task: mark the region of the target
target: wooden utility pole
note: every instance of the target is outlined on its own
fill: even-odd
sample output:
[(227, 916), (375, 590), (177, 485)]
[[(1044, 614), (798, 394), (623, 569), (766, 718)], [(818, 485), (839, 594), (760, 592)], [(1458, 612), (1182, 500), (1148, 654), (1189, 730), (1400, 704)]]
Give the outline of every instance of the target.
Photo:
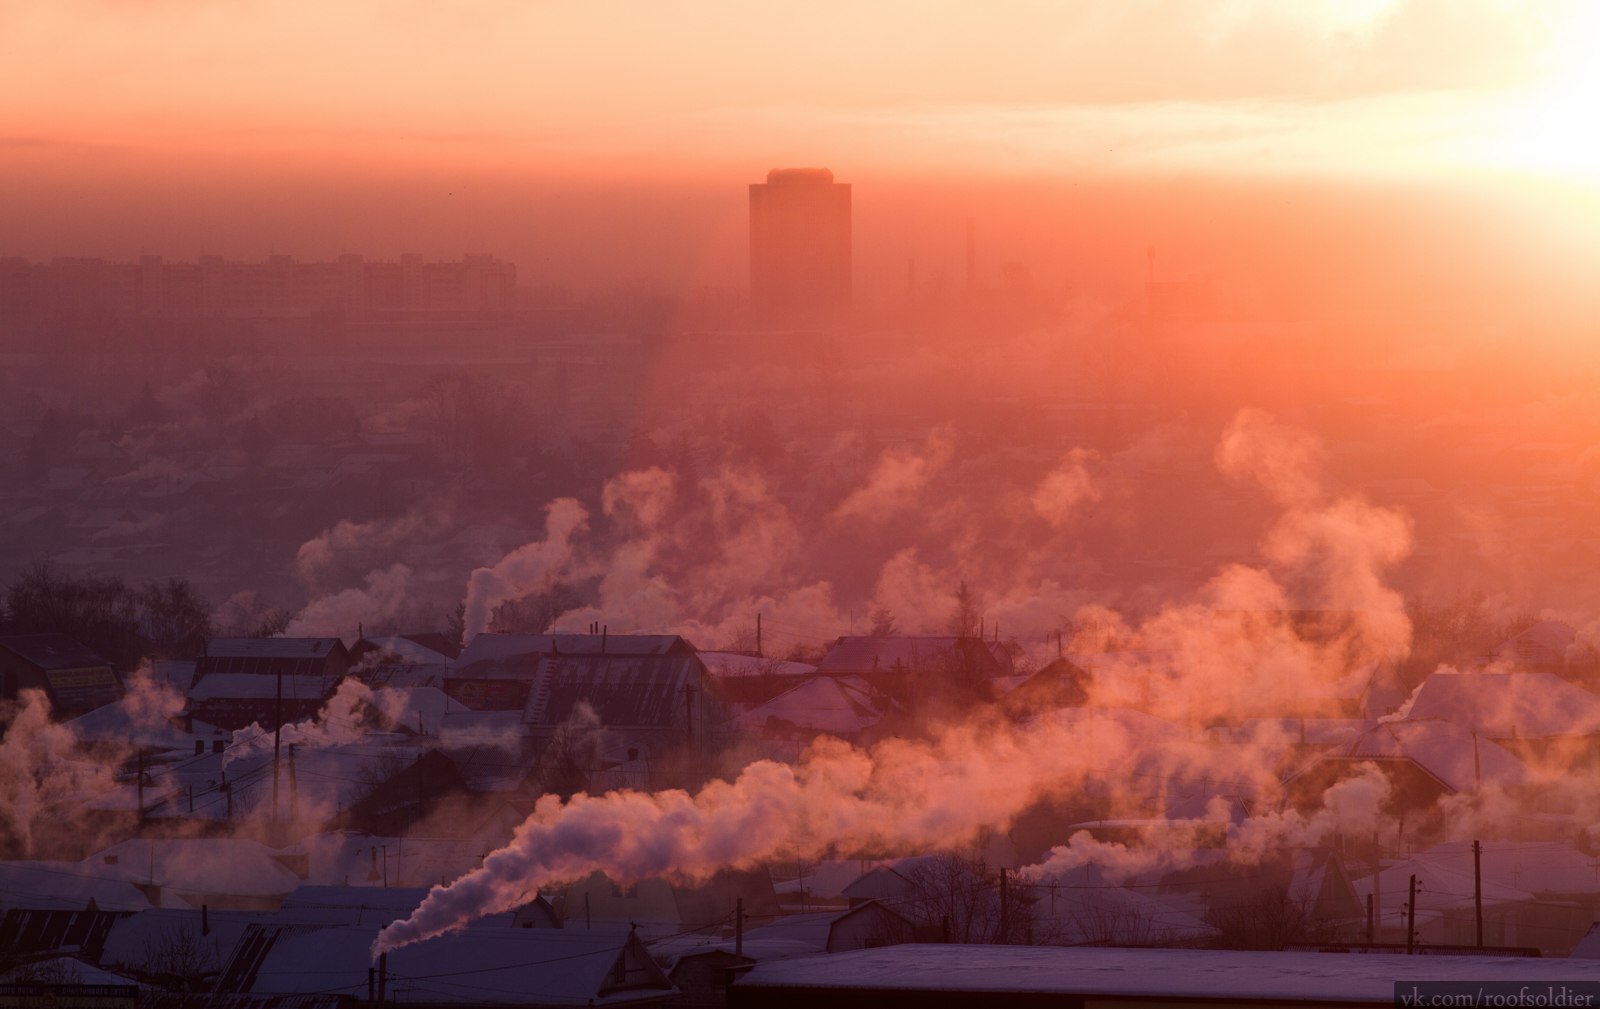
[(762, 642), (762, 615), (759, 611), (757, 615), (756, 632), (756, 646), (755, 648), (757, 657), (763, 657)]
[(1480, 948), (1484, 946), (1483, 929), (1482, 886), (1481, 881), (1481, 842), (1475, 839), (1473, 843), (1474, 873), (1474, 893), (1476, 928), (1476, 945)]
[(146, 752), (145, 747), (141, 745), (138, 750), (137, 757), (137, 800), (138, 820), (142, 823), (145, 816), (145, 768)]
[(277, 821), (279, 817), (279, 765), (282, 717), (282, 669), (280, 664), (276, 674), (274, 746), (271, 820)]
[(1412, 874), (1409, 879), (1409, 893), (1406, 907), (1407, 913), (1407, 953), (1412, 955), (1415, 951), (1416, 940), (1415, 925), (1416, 899), (1418, 884), (1416, 875)]
[(735, 952), (736, 956), (742, 956), (743, 933), (744, 927), (744, 915), (743, 900), (740, 896), (736, 901), (735, 915), (736, 937), (736, 945)]
[(292, 742), (289, 746), (289, 789), (290, 793), (289, 804), (289, 818), (291, 823), (297, 820), (297, 797), (298, 793), (296, 763), (296, 744)]

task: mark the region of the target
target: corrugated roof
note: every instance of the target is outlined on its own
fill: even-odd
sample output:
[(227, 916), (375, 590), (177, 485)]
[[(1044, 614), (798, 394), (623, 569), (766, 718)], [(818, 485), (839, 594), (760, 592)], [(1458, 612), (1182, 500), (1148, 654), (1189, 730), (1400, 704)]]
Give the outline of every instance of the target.
[(1446, 722), (1429, 720), (1383, 722), (1357, 737), (1329, 751), (1311, 765), (1333, 759), (1355, 762), (1366, 760), (1410, 760), (1452, 791), (1471, 792), (1481, 785), (1515, 786), (1526, 783), (1531, 778), (1527, 766), (1504, 748), (1467, 728)]
[(1443, 719), (1496, 738), (1543, 737), (1600, 732), (1600, 697), (1549, 672), (1505, 673), (1436, 673), (1424, 680), (1404, 715), (1409, 719)]
[[(277, 697), (279, 677), (249, 673), (213, 673), (203, 677), (190, 688), (188, 696), (191, 701), (202, 701), (228, 699), (273, 699)], [(281, 678), (282, 697), (287, 700), (308, 700), (326, 698), (332, 691), (332, 685), (322, 675), (286, 675)]]
[(634, 656), (694, 653), (693, 646), (678, 635), (599, 635), (581, 634), (525, 635), (479, 633), (462, 651), (457, 662), (457, 669), (463, 669), (481, 662), (502, 662), (513, 657), (529, 655), (577, 655), (600, 654)]
[(276, 637), (272, 638), (214, 638), (207, 641), (205, 654), (209, 657), (302, 658), (320, 658), (328, 656), (337, 648), (343, 648), (341, 640), (335, 637), (319, 638), (301, 638)]
[(698, 713), (704, 700), (705, 668), (695, 654), (627, 656), (607, 653), (541, 659), (524, 713), (524, 722), (531, 725), (555, 725), (567, 721), (581, 702), (589, 705), (605, 726), (663, 727), (682, 723), (686, 696), (691, 697)]
[[(395, 1001), (458, 1004), (513, 1004), (533, 1006), (623, 1004), (677, 994), (638, 939), (626, 931), (509, 928), (502, 930), (481, 929), (438, 937), (389, 952), (387, 990)], [(321, 927), (262, 925), (247, 930), (217, 988), (221, 992), (290, 993), (326, 992), (365, 998), (376, 926)]]
[(1008, 676), (1014, 673), (1012, 661), (1004, 646), (996, 642), (950, 636), (864, 636), (838, 638), (818, 665), (818, 672), (833, 675), (849, 673), (886, 672), (897, 669), (913, 671), (957, 669), (968, 663), (977, 663), (993, 675)]
[(113, 868), (77, 862), (16, 861), (0, 863), (0, 906), (33, 910), (56, 909), (81, 910), (92, 900), (99, 909), (134, 911), (150, 907), (151, 903), (147, 896)]
[(769, 701), (739, 715), (735, 721), (743, 727), (758, 731), (765, 729), (796, 730), (806, 733), (829, 733), (849, 737), (857, 735), (880, 722), (890, 707), (890, 702), (862, 678), (855, 676), (817, 676), (799, 684)]
[(111, 662), (81, 643), (64, 634), (47, 633), (43, 634), (17, 635), (0, 637), (0, 647), (42, 670), (57, 670), (102, 667), (111, 668)]
[(701, 651), (700, 656), (711, 675), (720, 679), (775, 677), (801, 677), (817, 672), (816, 666), (805, 663), (733, 653)]

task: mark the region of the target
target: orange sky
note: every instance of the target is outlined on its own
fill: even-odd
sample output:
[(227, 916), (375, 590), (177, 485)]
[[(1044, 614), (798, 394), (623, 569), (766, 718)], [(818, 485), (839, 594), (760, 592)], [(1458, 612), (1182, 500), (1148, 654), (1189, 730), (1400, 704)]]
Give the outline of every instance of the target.
[[(1522, 4), (1493, 0), (1105, 0), (1097, 2), (670, 3), (370, 0), (14, 0), (0, 5), (0, 207), (9, 223), (0, 255), (131, 254), (142, 248), (186, 258), (205, 248), (245, 257), (275, 249), (311, 257), (351, 248), (382, 255), (408, 247), (443, 256), (483, 247), (518, 259), (527, 280), (540, 261), (650, 275), (673, 235), (720, 265), (707, 276), (736, 280), (744, 185), (775, 165), (827, 164), (858, 187), (858, 219), (872, 221), (870, 194), (915, 178), (943, 196), (967, 187), (977, 214), (1026, 216), (977, 191), (1015, 183), (1130, 180), (1146, 194), (1222, 182), (1506, 193), (1546, 235), (1563, 220), (1593, 231), (1600, 152), (1590, 121), (1600, 93), (1590, 61), (1600, 42), (1600, 7), (1577, 0)], [(880, 235), (882, 263), (904, 260), (897, 244)], [(634, 241), (595, 237), (629, 227), (652, 236)], [(874, 236), (857, 231), (869, 270)], [(1018, 224), (1017, 247), (1041, 244)]]

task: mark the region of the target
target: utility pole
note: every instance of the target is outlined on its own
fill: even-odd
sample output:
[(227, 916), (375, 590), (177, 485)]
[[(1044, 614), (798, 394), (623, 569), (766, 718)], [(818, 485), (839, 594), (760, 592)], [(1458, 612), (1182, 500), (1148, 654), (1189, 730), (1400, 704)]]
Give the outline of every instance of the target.
[(141, 745), (138, 750), (137, 757), (137, 798), (138, 820), (142, 823), (145, 813), (145, 766), (146, 752), (145, 747)]
[(1416, 902), (1416, 895), (1418, 887), (1417, 875), (1412, 874), (1409, 879), (1409, 893), (1406, 907), (1407, 913), (1407, 954), (1414, 954), (1416, 942), (1415, 922)]
[(756, 632), (756, 657), (763, 657), (762, 640), (762, 615), (759, 611), (757, 615)]
[(1369, 946), (1375, 942), (1375, 904), (1374, 895), (1369, 893), (1366, 899), (1366, 941)]
[(1475, 839), (1473, 843), (1474, 873), (1474, 893), (1476, 928), (1476, 945), (1480, 948), (1484, 946), (1483, 931), (1483, 919), (1481, 869), (1481, 842)]
[(737, 897), (736, 902), (735, 915), (736, 937), (736, 945), (735, 952), (736, 956), (742, 956), (742, 950), (744, 923), (743, 897)]
[(290, 791), (289, 810), (289, 818), (291, 823), (297, 820), (297, 794), (296, 749), (297, 744), (291, 743), (289, 747), (289, 787)]
[(271, 820), (276, 821), (279, 816), (279, 761), (281, 738), (282, 712), (282, 669), (280, 664), (276, 674), (274, 746)]

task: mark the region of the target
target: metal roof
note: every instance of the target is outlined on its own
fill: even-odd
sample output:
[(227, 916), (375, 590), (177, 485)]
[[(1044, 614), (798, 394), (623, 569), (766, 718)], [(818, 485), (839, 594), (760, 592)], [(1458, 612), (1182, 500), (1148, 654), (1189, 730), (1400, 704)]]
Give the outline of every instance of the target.
[(274, 637), (270, 638), (214, 638), (207, 641), (205, 654), (209, 657), (300, 658), (318, 658), (325, 657), (344, 647), (341, 640), (335, 637), (319, 638), (302, 638)]
[(840, 637), (830, 648), (818, 666), (818, 671), (825, 674), (885, 672), (897, 669), (908, 671), (935, 670), (972, 661), (996, 675), (1012, 675), (1013, 666), (1010, 656), (1000, 643), (952, 636), (862, 636), (858, 637)]
[(693, 646), (678, 635), (633, 635), (583, 634), (527, 635), (482, 633), (475, 636), (461, 653), (457, 663), (459, 669), (484, 661), (499, 662), (519, 655), (578, 654), (644, 655), (694, 654)]
[(0, 647), (42, 670), (79, 669), (89, 667), (112, 667), (112, 662), (65, 634), (46, 633), (0, 637)]
[(698, 713), (706, 680), (705, 667), (694, 654), (633, 656), (594, 654), (541, 659), (524, 713), (525, 724), (554, 725), (567, 721), (580, 703), (588, 703), (603, 725), (664, 727), (681, 723), (686, 696), (691, 697)]
[[(660, 999), (678, 994), (636, 936), (624, 930), (525, 928), (476, 928), (402, 947), (387, 954), (387, 989), (397, 1002), (440, 1004), (607, 1005)], [(218, 985), (218, 992), (291, 993), (327, 992), (365, 998), (377, 925), (321, 927), (261, 924), (245, 931)]]

